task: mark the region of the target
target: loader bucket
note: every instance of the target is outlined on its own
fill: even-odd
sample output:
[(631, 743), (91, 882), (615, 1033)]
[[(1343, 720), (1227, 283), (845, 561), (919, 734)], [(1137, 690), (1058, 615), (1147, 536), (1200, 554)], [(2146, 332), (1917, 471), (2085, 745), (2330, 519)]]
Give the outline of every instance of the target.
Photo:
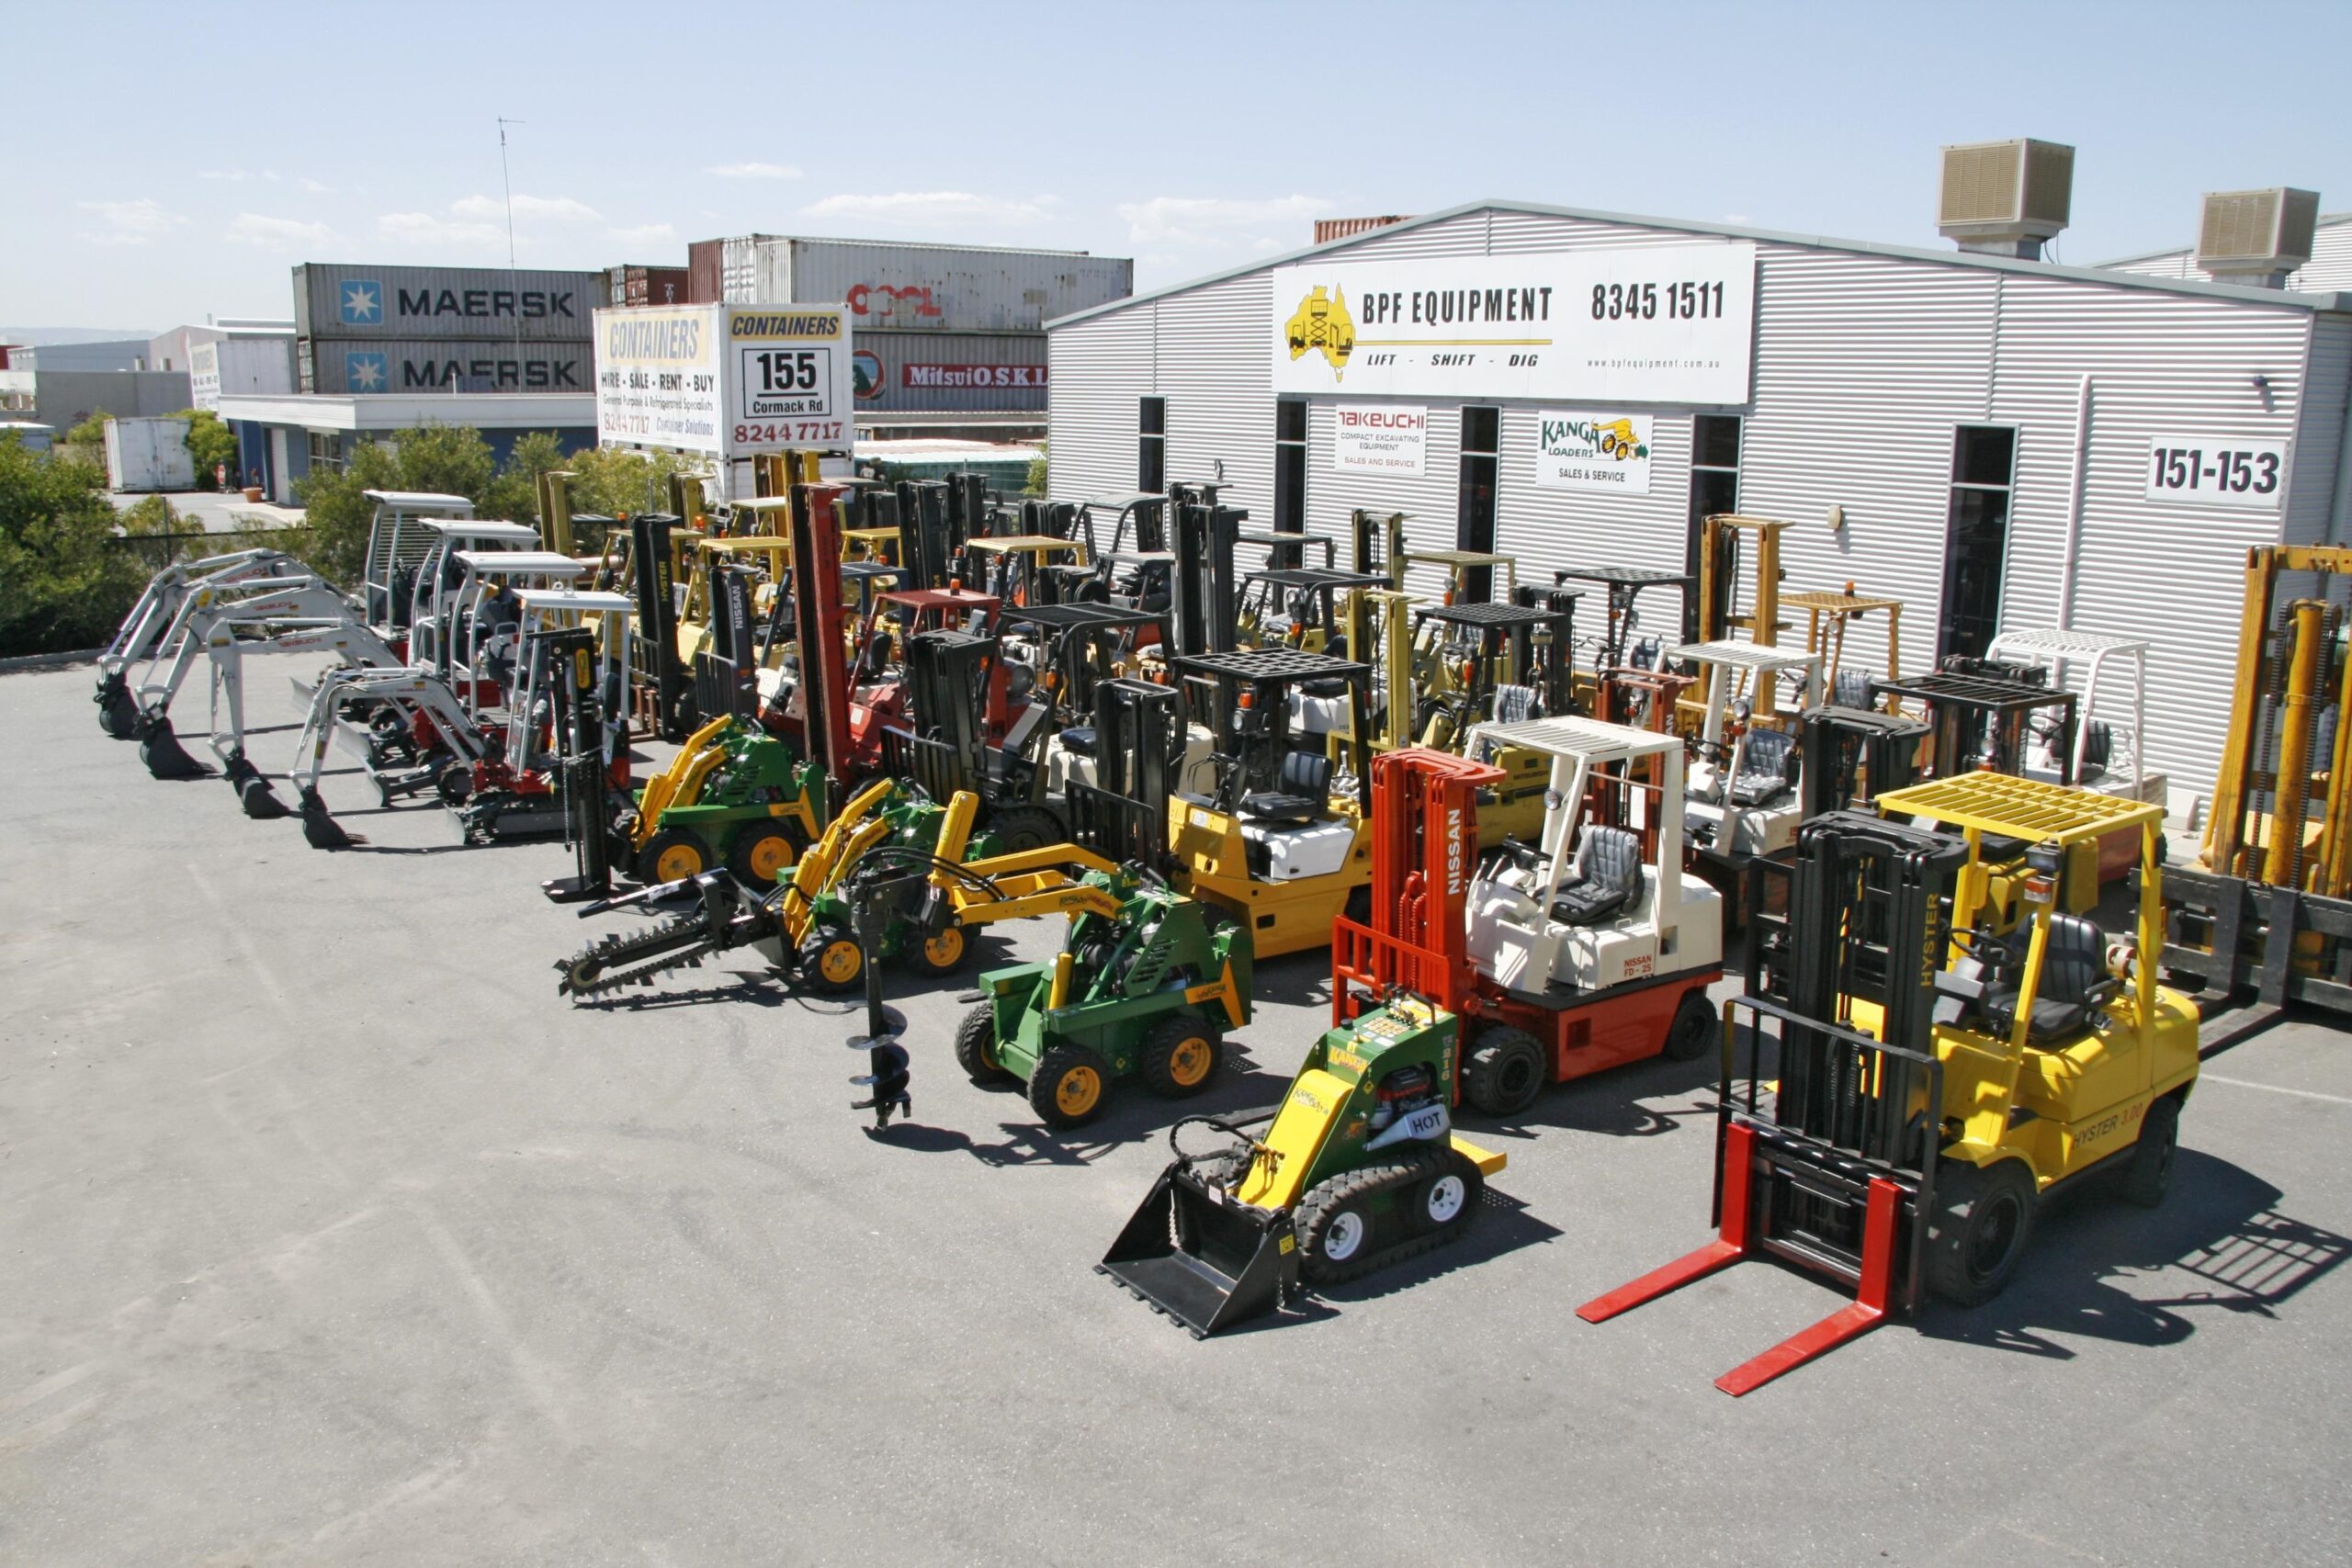
[(1168, 1167), (1096, 1269), (1200, 1339), (1276, 1309), (1297, 1282), (1299, 1263), (1290, 1214), (1224, 1201), (1180, 1161)]
[(300, 814), (306, 840), (314, 848), (324, 850), (338, 850), (351, 847), (357, 841), (338, 825), (325, 807), (316, 789), (305, 787), (300, 793)]
[(135, 733), (139, 715), (137, 706), (128, 691), (125, 676), (118, 671), (102, 679), (95, 699), (99, 708), (99, 721), (103, 729), (116, 739), (130, 739)]
[(144, 721), (139, 749), (141, 758), (153, 777), (164, 780), (185, 780), (209, 776), (211, 772), (188, 754), (177, 740), (167, 716), (157, 714)]
[(246, 758), (239, 754), (228, 765), (224, 773), (236, 791), (245, 816), (254, 820), (273, 820), (289, 815), (288, 808), (276, 796), (267, 780)]

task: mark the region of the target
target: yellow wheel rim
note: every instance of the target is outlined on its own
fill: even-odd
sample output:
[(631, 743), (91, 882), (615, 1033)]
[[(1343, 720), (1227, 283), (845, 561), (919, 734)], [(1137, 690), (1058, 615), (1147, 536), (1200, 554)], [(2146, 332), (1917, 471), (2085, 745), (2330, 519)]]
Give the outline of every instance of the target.
[(961, 959), (965, 944), (965, 936), (961, 928), (950, 925), (924, 942), (923, 950), (927, 961), (934, 966), (942, 968), (951, 967)]
[(706, 869), (701, 851), (693, 844), (676, 844), (667, 848), (657, 856), (655, 868), (660, 881), (672, 882), (696, 875)]
[(1198, 1035), (1186, 1037), (1174, 1047), (1168, 1059), (1168, 1070), (1170, 1079), (1182, 1088), (1196, 1087), (1207, 1077), (1211, 1066), (1212, 1054), (1207, 1040)]
[(1067, 1071), (1056, 1086), (1055, 1096), (1057, 1108), (1067, 1116), (1080, 1117), (1091, 1112), (1101, 1099), (1102, 1084), (1100, 1076), (1092, 1067), (1080, 1066)]
[(752, 846), (748, 864), (754, 876), (762, 880), (775, 881), (795, 863), (793, 845), (780, 834), (769, 834), (760, 839)]
[(848, 938), (831, 942), (823, 949), (819, 964), (820, 974), (831, 983), (844, 984), (857, 976), (863, 957), (855, 942)]

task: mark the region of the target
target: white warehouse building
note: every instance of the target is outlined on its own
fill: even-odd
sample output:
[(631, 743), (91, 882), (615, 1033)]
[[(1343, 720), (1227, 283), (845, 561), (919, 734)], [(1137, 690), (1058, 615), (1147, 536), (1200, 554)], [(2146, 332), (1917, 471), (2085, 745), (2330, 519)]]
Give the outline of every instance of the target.
[[(1943, 228), (1962, 249), (1928, 250), (1507, 201), (1476, 201), (1050, 321), (1050, 485), (1057, 502), (1215, 479), (1257, 527), (1301, 528), (1344, 541), (1352, 509), (1407, 513), (1410, 547), (1489, 548), (1517, 558), (1519, 582), (1550, 585), (1555, 568), (1601, 564), (1691, 570), (1698, 518), (1723, 511), (1785, 521), (1782, 592), (1856, 590), (1904, 601), (1904, 673), (1921, 673), (1942, 651), (1981, 652), (1994, 632), (2059, 627), (2149, 639), (2147, 767), (2169, 775), (2176, 811), (2210, 789), (2224, 736), (2248, 546), (2352, 539), (2352, 466), (2344, 462), (2352, 395), (2352, 294), (2276, 288), (2297, 257), (2272, 258), (2264, 286), (2061, 266), (2038, 260), (2039, 241), (2064, 225), (2071, 150), (2018, 142), (2011, 210), (1954, 188), (1954, 149), (1947, 150)], [(1883, 668), (1877, 620), (1861, 621), (1847, 645), (1846, 664)], [(2064, 153), (2053, 189), (2030, 187), (2023, 164)], [(1578, 607), (1579, 635), (1599, 631), (1603, 595), (1595, 588)]]

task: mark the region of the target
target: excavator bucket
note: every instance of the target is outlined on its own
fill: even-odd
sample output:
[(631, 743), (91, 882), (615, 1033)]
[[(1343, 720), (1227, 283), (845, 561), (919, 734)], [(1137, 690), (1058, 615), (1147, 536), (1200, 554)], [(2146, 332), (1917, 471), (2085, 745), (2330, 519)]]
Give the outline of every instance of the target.
[(243, 810), (249, 818), (259, 820), (278, 819), (289, 815), (288, 809), (274, 793), (266, 778), (243, 755), (236, 755), (228, 765), (224, 773), (238, 795)]
[(188, 753), (177, 740), (167, 716), (157, 714), (143, 721), (143, 729), (139, 747), (141, 758), (153, 777), (165, 780), (185, 780), (209, 776), (210, 772)]
[(103, 678), (95, 698), (98, 709), (101, 727), (108, 735), (118, 739), (130, 739), (135, 733), (139, 715), (136, 704), (130, 694), (125, 675), (120, 671), (115, 671)]
[(332, 817), (315, 787), (301, 790), (300, 814), (306, 840), (314, 848), (324, 850), (339, 850), (351, 847), (361, 841), (346, 832)]
[(1228, 1201), (1180, 1159), (1168, 1167), (1096, 1269), (1200, 1339), (1276, 1309), (1299, 1282), (1297, 1245), (1290, 1214)]

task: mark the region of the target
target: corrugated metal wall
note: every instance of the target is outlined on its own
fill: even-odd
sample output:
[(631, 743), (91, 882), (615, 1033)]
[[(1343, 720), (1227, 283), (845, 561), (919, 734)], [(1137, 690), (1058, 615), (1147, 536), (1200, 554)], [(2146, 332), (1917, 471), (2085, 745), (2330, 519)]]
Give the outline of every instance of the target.
[(771, 239), (757, 246), (755, 282), (760, 299), (848, 303), (856, 327), (865, 330), (989, 332), (1041, 331), (1045, 321), (1126, 297), (1133, 289), (1132, 260), (1066, 252), (811, 239)]
[(874, 396), (861, 391), (855, 406), (859, 414), (912, 412), (1042, 411), (1047, 408), (1046, 346), (1043, 333), (913, 333), (860, 331), (854, 332), (853, 347), (860, 356), (872, 355), (880, 372)]
[[(2152, 637), (2150, 763), (2188, 788), (2206, 789), (2220, 749), (2246, 545), (2326, 536), (2352, 366), (2352, 317), (1912, 259), (1761, 243), (1754, 398), (1744, 415), (1740, 510), (1791, 522), (1783, 542), (1786, 590), (1857, 588), (1905, 601), (1905, 666), (1922, 670), (1935, 652), (1955, 425), (1984, 423), (2019, 427), (2002, 624), (2013, 629), (2055, 625), (2073, 503), (2082, 378), (2092, 378), (2073, 619), (2075, 627)], [(1137, 399), (1155, 391), (1169, 398), (1168, 475), (1200, 479), (1222, 458), (1229, 499), (1271, 522), (1273, 404), (1265, 334), (1269, 276), (1259, 271), (1098, 315), (1052, 333), (1052, 494), (1066, 501), (1132, 487)], [(1656, 407), (1651, 493), (1639, 497), (1540, 490), (1534, 485), (1536, 403), (1504, 404), (1498, 548), (1520, 558), (1521, 581), (1547, 581), (1554, 567), (1597, 560), (1679, 568), (1687, 523), (1692, 410)], [(1338, 536), (1352, 506), (1408, 512), (1416, 547), (1451, 545), (1456, 507), (1460, 405), (1431, 401), (1425, 473), (1419, 479), (1334, 473), (1332, 409), (1340, 397), (1317, 400), (1309, 418), (1308, 526)], [(2277, 514), (2145, 501), (2144, 475), (2152, 436), (2188, 434), (2296, 441), (2288, 497)], [(1473, 211), (1439, 223), (1368, 234), (1347, 250), (1363, 259), (1717, 241), (1711, 237), (1529, 213)], [(1865, 623), (1848, 644), (1849, 663), (1883, 662), (1882, 627)]]
[[(2305, 265), (2289, 276), (2286, 286), (2293, 290), (2323, 292), (2352, 289), (2352, 215), (2324, 215), (2315, 231), (2312, 256)], [(2210, 276), (2195, 265), (2193, 247), (2115, 264), (2109, 269), (2153, 276), (2210, 281)]]
[(587, 339), (592, 333), (593, 312), (603, 300), (607, 284), (602, 272), (308, 264), (294, 267), (297, 336), (304, 338)]

